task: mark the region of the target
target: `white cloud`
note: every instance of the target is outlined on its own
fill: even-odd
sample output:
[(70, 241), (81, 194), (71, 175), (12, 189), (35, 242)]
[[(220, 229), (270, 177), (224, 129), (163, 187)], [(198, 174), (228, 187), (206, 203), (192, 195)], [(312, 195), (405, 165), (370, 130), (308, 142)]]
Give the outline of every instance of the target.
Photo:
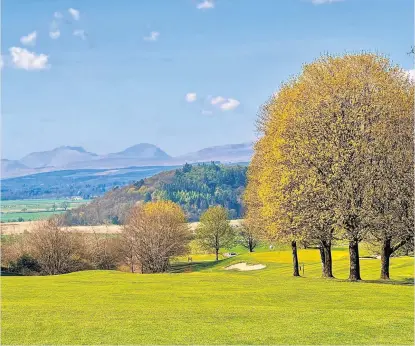
[(311, 0), (311, 2), (315, 5), (329, 4), (342, 1), (344, 0)]
[(189, 102), (193, 102), (197, 100), (197, 94), (195, 93), (187, 93), (185, 97), (186, 101)]
[(77, 21), (80, 19), (80, 11), (76, 9), (72, 8), (69, 8), (68, 11), (74, 20)]
[(217, 96), (217, 97), (212, 98), (211, 103), (212, 105), (216, 105), (224, 102), (227, 100), (225, 98), (221, 96)]
[(226, 98), (221, 96), (215, 96), (217, 97), (213, 97), (210, 101), (211, 104), (219, 108), (224, 111), (231, 110), (232, 110), (238, 107), (240, 103), (238, 100), (230, 98)]
[(58, 30), (54, 30), (56, 31), (50, 31), (49, 34), (50, 38), (54, 39), (58, 39), (60, 36), (60, 31)]
[(63, 16), (61, 12), (57, 11), (55, 12), (54, 13), (54, 18), (59, 19), (63, 18)]
[(26, 36), (22, 36), (20, 39), (21, 43), (25, 45), (34, 45), (36, 43), (37, 33), (35, 30), (34, 32), (30, 33)]
[(24, 48), (16, 47), (9, 48), (12, 59), (14, 66), (21, 69), (30, 70), (38, 70), (45, 69), (49, 67), (48, 62), (48, 56), (44, 54), (38, 54), (31, 52)]
[(79, 37), (83, 40), (86, 40), (86, 34), (84, 30), (78, 29), (79, 30), (74, 30), (73, 33), (73, 35)]
[(203, 1), (197, 5), (197, 8), (200, 9), (211, 9), (215, 7), (215, 5), (213, 1), (214, 0), (205, 0)]
[(144, 40), (149, 41), (157, 41), (159, 36), (160, 36), (160, 33), (158, 32), (152, 31), (149, 36), (144, 37)]
[(223, 103), (219, 106), (222, 110), (226, 111), (228, 110), (232, 110), (236, 108), (240, 105), (240, 102), (238, 100), (229, 98), (226, 102)]

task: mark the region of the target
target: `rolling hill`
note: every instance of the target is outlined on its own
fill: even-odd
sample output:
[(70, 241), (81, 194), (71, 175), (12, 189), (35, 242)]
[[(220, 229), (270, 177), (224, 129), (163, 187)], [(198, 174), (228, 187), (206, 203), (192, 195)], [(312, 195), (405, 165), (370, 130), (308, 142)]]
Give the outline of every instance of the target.
[(123, 222), (130, 208), (136, 203), (164, 199), (170, 200), (179, 204), (185, 211), (190, 221), (198, 220), (202, 212), (212, 205), (221, 205), (227, 208), (232, 219), (239, 218), (243, 216), (242, 196), (246, 183), (246, 173), (247, 167), (239, 165), (233, 166), (220, 165), (213, 163), (192, 165), (187, 164), (181, 168), (160, 173), (148, 178), (137, 181), (133, 184), (120, 188), (116, 187), (101, 197), (94, 199), (91, 203), (69, 211), (63, 216), (66, 224), (71, 225), (95, 225), (108, 223), (118, 224)]

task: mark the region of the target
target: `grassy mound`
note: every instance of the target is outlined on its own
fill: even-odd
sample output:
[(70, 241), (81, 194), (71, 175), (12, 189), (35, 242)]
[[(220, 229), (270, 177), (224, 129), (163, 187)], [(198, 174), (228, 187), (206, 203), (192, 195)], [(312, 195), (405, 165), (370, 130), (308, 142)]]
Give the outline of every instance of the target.
[[(252, 254), (245, 253), (216, 263), (207, 260), (214, 258), (208, 255), (193, 256), (193, 263), (175, 263), (170, 274), (139, 275), (112, 271), (92, 271), (45, 277), (3, 277), (2, 282), (2, 344), (414, 344), (414, 288), (412, 284), (414, 268), (413, 257), (392, 258), (391, 263), (392, 284), (383, 284), (375, 281), (379, 275), (379, 260), (362, 260), (362, 277), (370, 282), (347, 283), (348, 258), (346, 249), (333, 250), (335, 280), (320, 279), (319, 250), (299, 250), (300, 262), (305, 264), (304, 278), (291, 278), (291, 259), (289, 251), (262, 251)], [(225, 271), (224, 267), (237, 262), (261, 263), (267, 266), (264, 270), (247, 272)]]

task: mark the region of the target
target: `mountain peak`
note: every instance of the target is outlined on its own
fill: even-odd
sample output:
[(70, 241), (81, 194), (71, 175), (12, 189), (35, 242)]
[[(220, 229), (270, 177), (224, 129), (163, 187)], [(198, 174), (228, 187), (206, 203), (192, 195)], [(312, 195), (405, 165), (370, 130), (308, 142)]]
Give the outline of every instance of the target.
[(202, 149), (198, 151), (189, 153), (185, 155), (180, 156), (179, 158), (186, 161), (191, 162), (215, 161), (228, 162), (249, 162), (253, 154), (253, 142), (244, 142), (246, 143), (234, 144), (230, 144), (214, 146)]
[(58, 167), (63, 167), (69, 164), (74, 162), (85, 161), (91, 160), (97, 156), (96, 154), (85, 151), (85, 149), (81, 147), (67, 146), (62, 146), (49, 151), (37, 152), (31, 153), (22, 158), (20, 162), (27, 166), (31, 168), (40, 168), (49, 166)]
[(145, 159), (169, 159), (170, 157), (169, 155), (158, 147), (152, 144), (146, 143), (141, 143), (131, 146), (120, 152), (109, 155), (112, 157), (131, 157)]
[(85, 153), (87, 152), (83, 147), (79, 146), (60, 146), (60, 147), (53, 149), (56, 150), (71, 150), (76, 151), (81, 153)]

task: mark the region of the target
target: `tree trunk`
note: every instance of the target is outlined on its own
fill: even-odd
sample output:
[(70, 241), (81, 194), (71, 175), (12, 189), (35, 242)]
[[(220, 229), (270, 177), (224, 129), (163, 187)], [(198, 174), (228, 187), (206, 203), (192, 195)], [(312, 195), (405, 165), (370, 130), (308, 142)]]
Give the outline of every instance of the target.
[(297, 246), (296, 241), (292, 241), (291, 243), (293, 260), (293, 276), (300, 276), (298, 262)]
[(390, 280), (389, 273), (390, 257), (393, 252), (393, 250), (391, 246), (391, 239), (389, 238), (385, 238), (382, 243), (381, 246), (381, 273), (380, 278), (384, 280)]
[(219, 257), (219, 249), (215, 249), (216, 261), (218, 261)]
[(331, 241), (322, 240), (320, 243), (320, 250), (322, 261), (322, 265), (323, 267), (322, 272), (322, 276), (326, 278), (333, 278), (332, 267), (331, 243)]
[(349, 280), (354, 281), (361, 280), (360, 271), (359, 249), (359, 245), (358, 240), (355, 239), (349, 242), (350, 267), (350, 269)]
[(322, 269), (323, 276), (324, 278), (325, 266), (325, 253), (322, 245), (320, 241), (320, 243), (319, 250), (321, 259)]

